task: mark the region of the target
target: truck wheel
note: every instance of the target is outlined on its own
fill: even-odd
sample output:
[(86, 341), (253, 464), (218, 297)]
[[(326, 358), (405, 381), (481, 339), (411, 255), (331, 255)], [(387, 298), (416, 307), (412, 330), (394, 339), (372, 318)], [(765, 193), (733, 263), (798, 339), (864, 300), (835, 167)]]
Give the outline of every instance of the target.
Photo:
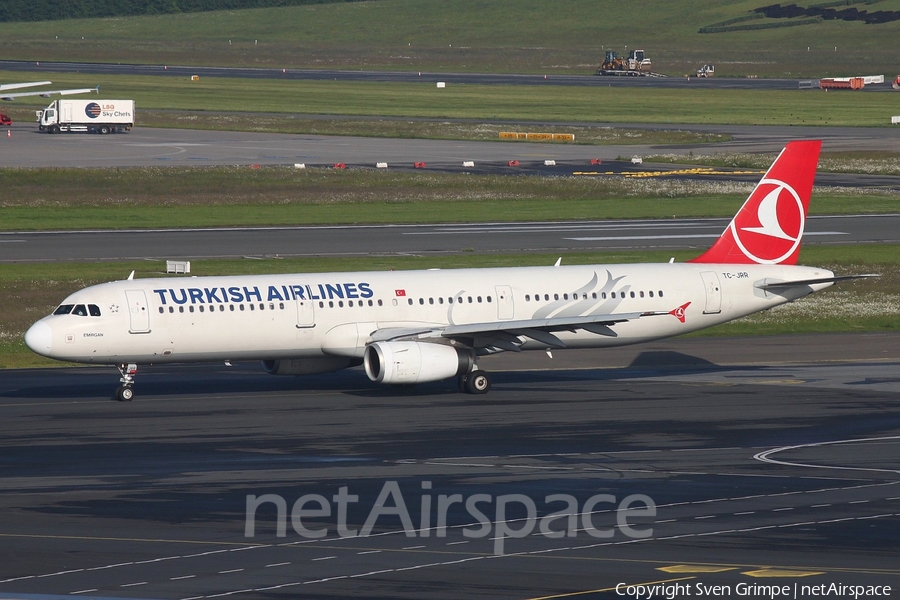
[(99, 133), (103, 135), (108, 134), (110, 131), (108, 126), (104, 125), (99, 128)]
[(49, 128), (49, 132), (52, 134), (55, 134), (60, 133), (60, 129), (59, 126), (54, 125)]

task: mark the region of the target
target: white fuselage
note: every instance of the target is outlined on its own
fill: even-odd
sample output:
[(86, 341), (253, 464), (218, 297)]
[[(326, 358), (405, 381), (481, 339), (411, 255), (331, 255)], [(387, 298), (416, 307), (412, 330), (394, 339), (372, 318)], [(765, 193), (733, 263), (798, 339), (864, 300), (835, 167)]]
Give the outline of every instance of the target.
[[(709, 327), (782, 304), (832, 284), (824, 283), (786, 289), (778, 294), (754, 286), (766, 281), (806, 280), (832, 277), (831, 271), (810, 267), (769, 265), (697, 264), (627, 264), (608, 265), (205, 277), (195, 278), (179, 277), (118, 281), (90, 287), (68, 296), (61, 305), (86, 309), (47, 316), (34, 325), (26, 338), (33, 350), (54, 359), (102, 364), (339, 357), (361, 358), (375, 331), (396, 328), (421, 328), (559, 317), (671, 311), (687, 303), (683, 322), (675, 315), (663, 314), (615, 324), (610, 336), (579, 329), (554, 333), (569, 348), (618, 346), (674, 336)], [(547, 345), (521, 337), (521, 349), (544, 349)]]

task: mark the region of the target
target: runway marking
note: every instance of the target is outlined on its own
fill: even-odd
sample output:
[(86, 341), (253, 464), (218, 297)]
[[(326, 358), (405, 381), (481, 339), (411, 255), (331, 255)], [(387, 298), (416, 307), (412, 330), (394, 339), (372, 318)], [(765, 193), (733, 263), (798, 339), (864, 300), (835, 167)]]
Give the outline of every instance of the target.
[[(572, 241), (629, 241), (652, 240), (679, 239), (687, 239), (718, 238), (721, 234), (670, 234), (668, 235), (646, 235), (624, 236), (584, 237), (567, 237), (562, 239)], [(815, 232), (807, 231), (802, 235), (807, 236), (826, 236), (849, 235), (848, 232), (830, 231)]]
[(335, 559), (338, 557), (334, 555), (330, 556), (315, 558), (311, 559), (311, 561), (315, 562), (316, 561), (323, 561), (328, 560)]
[(226, 574), (240, 572), (245, 570), (243, 568), (239, 568), (237, 569), (219, 571), (218, 574)]
[[(567, 598), (582, 595), (609, 592), (618, 590), (616, 586), (612, 587), (567, 593), (531, 598), (528, 600), (551, 600), (561, 598)], [(629, 584), (635, 586), (649, 586), (696, 579), (696, 577), (692, 576), (657, 581)]]
[(171, 576), (170, 581), (182, 580), (187, 579), (194, 578), (197, 576), (195, 575), (184, 575), (186, 576), (172, 577)]
[(900, 440), (900, 436), (886, 436), (882, 437), (838, 440), (779, 447), (755, 454), (753, 458), (758, 461), (785, 466), (852, 471), (880, 472), (885, 473), (900, 474), (900, 470), (864, 467), (852, 467), (836, 465), (823, 465), (784, 461), (772, 458), (771, 455), (792, 450), (837, 445), (857, 443), (878, 442), (886, 440)]
[(146, 582), (139, 582), (127, 584), (123, 584), (119, 586), (121, 587), (132, 587), (146, 585), (149, 583), (145, 581)]
[(681, 564), (664, 567), (658, 567), (656, 570), (662, 571), (668, 573), (716, 573), (736, 570), (736, 567), (730, 566), (704, 565)]
[(759, 569), (761, 570), (742, 572), (743, 575), (758, 578), (798, 577), (796, 578), (826, 574), (824, 572), (812, 571), (807, 571), (780, 569)]
[(265, 565), (265, 568), (270, 568), (289, 565), (292, 563), (288, 562), (283, 562), (281, 563), (277, 563)]

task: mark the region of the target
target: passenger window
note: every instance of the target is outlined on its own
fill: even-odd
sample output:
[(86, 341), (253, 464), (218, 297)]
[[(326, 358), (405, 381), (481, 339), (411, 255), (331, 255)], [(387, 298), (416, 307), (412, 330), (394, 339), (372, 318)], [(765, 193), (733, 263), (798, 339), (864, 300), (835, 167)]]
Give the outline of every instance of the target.
[(598, 293), (594, 292), (592, 294), (592, 299), (596, 300), (597, 298), (597, 294)]
[(101, 312), (99, 306), (93, 304), (89, 304), (88, 307), (90, 315), (91, 316), (97, 317), (101, 316)]
[(424, 298), (420, 298), (419, 300), (419, 304), (422, 305), (424, 305)]
[(408, 300), (408, 304), (411, 305), (413, 305), (414, 302), (412, 298), (409, 298)]
[(245, 306), (242, 304), (239, 305), (239, 310), (242, 311), (246, 310), (245, 309)]
[(189, 308), (189, 310), (192, 314), (195, 310), (195, 309), (193, 305), (192, 304)]
[(180, 313), (184, 313), (184, 308), (183, 306), (179, 306), (179, 311)]
[(611, 298), (614, 299), (616, 298), (616, 292), (611, 292), (610, 295)]
[(65, 315), (71, 313), (74, 306), (70, 304), (68, 305), (61, 305), (54, 311), (53, 315)]
[[(371, 299), (367, 301), (368, 306), (373, 306), (373, 302)], [(379, 300), (379, 305), (381, 304)]]
[(651, 289), (651, 291), (649, 291), (649, 297), (652, 298), (654, 297), (654, 293)]
[(444, 299), (443, 297), (439, 297), (438, 299), (438, 303), (442, 305), (444, 304)]
[(604, 300), (607, 298), (607, 294), (604, 292), (602, 292), (601, 295), (601, 299), (605, 299)]
[(547, 301), (549, 301), (549, 294), (545, 294), (544, 296), (544, 300)]
[(343, 301), (338, 301), (338, 307), (343, 308), (344, 304)]
[(525, 300), (526, 302), (530, 301), (530, 295), (528, 294), (525, 295)]
[(473, 303), (473, 299), (470, 295), (467, 299), (468, 299), (468, 303)]
[(569, 298), (567, 293), (564, 293), (563, 298), (564, 300), (568, 300)]
[(229, 307), (230, 311), (233, 312), (235, 311), (235, 307), (232, 303)]
[(325, 302), (321, 301), (319, 303), (319, 308), (324, 308), (324, 303)]
[(162, 314), (164, 313), (164, 307), (160, 306), (159, 309), (159, 313)]
[(633, 298), (635, 298), (635, 292), (633, 291), (630, 292), (630, 297)]
[(487, 296), (486, 299), (487, 302), (490, 303), (492, 302), (492, 298), (491, 296)]
[(429, 298), (429, 304), (432, 305), (434, 304), (434, 298)]
[(201, 312), (205, 312), (204, 306), (202, 305), (200, 305), (199, 310)]
[(663, 292), (661, 289), (658, 293), (659, 297), (662, 298), (663, 296)]
[(378, 306), (382, 306), (383, 304), (383, 302), (380, 298), (377, 302)]
[(170, 306), (168, 310), (169, 310), (169, 313), (174, 313), (174, 307), (172, 307)]
[[(284, 307), (285, 307), (283, 302), (280, 302), (279, 305), (279, 309), (282, 309), (283, 311)], [(275, 304), (271, 305), (274, 310), (274, 305)]]
[(482, 297), (480, 296), (477, 297), (477, 302), (480, 303), (482, 302)]
[(643, 298), (645, 296), (644, 291), (640, 291), (639, 294), (640, 297)]
[(448, 304), (453, 304), (453, 297), (448, 297)]
[(558, 294), (554, 294), (554, 300), (559, 300), (559, 296)]

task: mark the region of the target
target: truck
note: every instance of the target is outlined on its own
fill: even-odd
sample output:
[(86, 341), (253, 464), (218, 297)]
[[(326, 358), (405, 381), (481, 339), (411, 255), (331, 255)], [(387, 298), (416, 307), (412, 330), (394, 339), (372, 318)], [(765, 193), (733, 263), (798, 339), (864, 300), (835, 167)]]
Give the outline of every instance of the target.
[(618, 52), (611, 50), (607, 50), (605, 54), (605, 59), (596, 72), (597, 75), (614, 76), (660, 76), (651, 72), (652, 63), (650, 59), (645, 57), (645, 50), (633, 50), (629, 53), (628, 58), (619, 57)]
[(61, 99), (55, 101), (41, 111), (36, 112), (40, 131), (50, 133), (73, 132), (81, 132), (105, 134), (129, 131), (134, 125), (135, 106), (133, 100), (75, 100)]

